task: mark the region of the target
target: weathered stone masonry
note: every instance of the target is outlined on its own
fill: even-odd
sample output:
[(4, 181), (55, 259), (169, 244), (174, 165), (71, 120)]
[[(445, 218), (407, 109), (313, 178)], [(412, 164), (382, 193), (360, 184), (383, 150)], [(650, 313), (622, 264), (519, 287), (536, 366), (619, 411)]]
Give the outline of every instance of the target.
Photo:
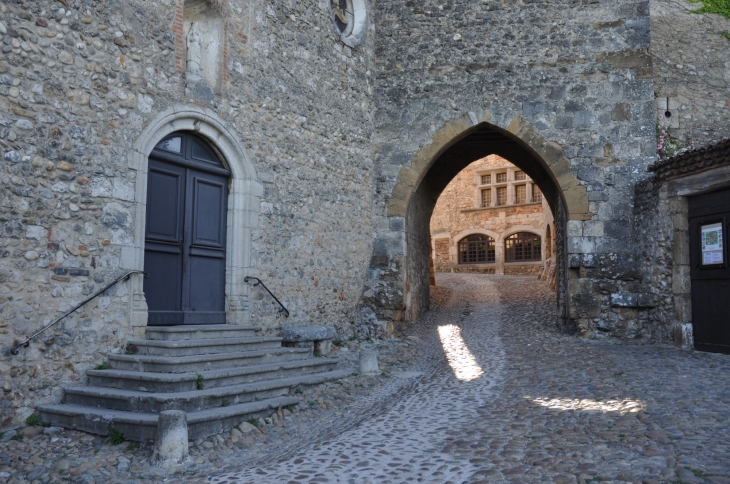
[[(539, 186), (555, 215), (560, 299), (568, 324), (586, 337), (662, 341), (673, 332), (665, 321), (676, 300), (666, 300), (684, 275), (650, 264), (666, 257), (666, 246), (648, 244), (641, 234), (654, 225), (667, 236), (682, 229), (664, 224), (681, 205), (664, 205), (656, 191), (643, 189), (647, 166), (655, 161), (657, 96), (683, 95), (692, 118), (681, 117), (680, 136), (703, 143), (730, 134), (726, 108), (720, 106), (728, 84), (688, 90), (694, 74), (659, 68), (657, 60), (672, 62), (672, 50), (651, 43), (650, 29), (660, 17), (650, 15), (650, 2), (631, 0), (356, 1), (358, 33), (338, 32), (326, 0), (107, 0), (4, 0), (0, 5), (0, 331), (2, 337), (0, 428), (21, 420), (38, 404), (59, 400), (62, 385), (82, 382), (86, 369), (101, 362), (108, 351), (123, 351), (128, 338), (145, 332), (146, 306), (140, 275), (118, 286), (11, 359), (6, 349), (129, 269), (142, 269), (147, 158), (156, 141), (177, 130), (193, 130), (207, 139), (232, 173), (229, 198), (226, 306), (229, 323), (250, 323), (276, 334), (284, 322), (268, 295), (243, 283), (244, 275), (260, 276), (293, 312), (286, 324), (335, 326), (342, 334), (386, 335), (399, 324), (412, 322), (428, 308), (428, 224), (438, 193), (463, 166), (492, 153), (514, 160)], [(727, 52), (703, 53), (703, 43), (679, 40), (685, 55), (708, 56), (721, 79), (727, 79)], [(218, 42), (204, 46), (191, 31), (194, 20)], [(652, 0), (673, 14), (672, 2)], [(199, 54), (212, 46), (214, 53), (204, 62)]]
[[(227, 290), (230, 323), (250, 322), (265, 329), (279, 327), (282, 321), (268, 296), (243, 284), (244, 275), (261, 276), (293, 313), (290, 324), (326, 323), (347, 331), (360, 295), (372, 234), (370, 219), (372, 167), (371, 34), (355, 50), (339, 42), (326, 1), (217, 1), (210, 6), (223, 20), (218, 85), (185, 70), (184, 29), (185, 7), (202, 3), (176, 1), (71, 1), (6, 1), (0, 4), (0, 143), (4, 152), (0, 164), (2, 235), (0, 242), (0, 315), (3, 349), (27, 336), (128, 269), (140, 269), (144, 232), (146, 157), (156, 142), (174, 130), (195, 130), (208, 139), (234, 173), (229, 200), (229, 264)], [(109, 350), (121, 351), (130, 335), (144, 333), (145, 311), (141, 277), (136, 276), (131, 283), (118, 286), (13, 358), (3, 355), (0, 366), (4, 381), (0, 427), (23, 418), (39, 403), (59, 400), (62, 384), (82, 381), (86, 369), (101, 362)]]

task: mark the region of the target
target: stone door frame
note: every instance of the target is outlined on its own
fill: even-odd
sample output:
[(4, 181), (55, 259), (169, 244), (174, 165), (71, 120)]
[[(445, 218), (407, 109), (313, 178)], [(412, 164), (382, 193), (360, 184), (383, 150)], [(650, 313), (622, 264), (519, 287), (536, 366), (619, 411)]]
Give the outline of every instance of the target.
[[(128, 167), (136, 172), (135, 209), (135, 229), (133, 246), (122, 248), (123, 267), (132, 270), (144, 270), (144, 258), (148, 164), (149, 155), (156, 144), (168, 135), (178, 131), (188, 131), (196, 133), (206, 139), (225, 165), (231, 171), (227, 219), (226, 294), (227, 324), (249, 324), (250, 316), (248, 301), (249, 289), (243, 280), (246, 275), (256, 275), (250, 265), (251, 230), (258, 226), (258, 219), (263, 188), (259, 182), (255, 169), (243, 145), (227, 122), (210, 109), (186, 105), (176, 105), (160, 113), (149, 122), (137, 139), (128, 157)], [(140, 337), (147, 325), (147, 306), (143, 290), (143, 275), (132, 275), (130, 304), (132, 324), (135, 332)]]

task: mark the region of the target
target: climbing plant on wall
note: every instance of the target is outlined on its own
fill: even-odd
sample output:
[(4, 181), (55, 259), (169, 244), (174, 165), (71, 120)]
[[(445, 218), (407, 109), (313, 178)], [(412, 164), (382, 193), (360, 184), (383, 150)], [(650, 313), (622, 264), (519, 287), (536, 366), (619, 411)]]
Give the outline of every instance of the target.
[[(704, 5), (698, 9), (692, 11), (692, 13), (712, 13), (721, 15), (730, 20), (730, 0), (687, 0), (691, 3), (701, 3)], [(723, 36), (730, 40), (730, 32), (720, 32)]]

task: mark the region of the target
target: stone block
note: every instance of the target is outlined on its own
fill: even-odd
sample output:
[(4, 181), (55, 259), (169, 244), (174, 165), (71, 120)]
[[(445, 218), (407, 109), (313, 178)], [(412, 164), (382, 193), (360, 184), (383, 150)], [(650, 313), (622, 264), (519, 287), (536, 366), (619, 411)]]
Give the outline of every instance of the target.
[(611, 305), (614, 307), (632, 308), (637, 307), (638, 303), (638, 294), (632, 293), (612, 293), (611, 296)]
[(188, 437), (187, 416), (186, 412), (177, 410), (166, 410), (159, 413), (153, 460), (157, 465), (166, 468), (175, 466), (182, 463), (188, 456)]
[(601, 312), (601, 296), (591, 293), (580, 293), (578, 294), (572, 294), (570, 298), (571, 302), (570, 309), (570, 314), (571, 318), (591, 318), (598, 317)]
[[(582, 254), (582, 266), (586, 268), (594, 268), (598, 266), (598, 257), (592, 253), (587, 254)], [(576, 254), (572, 254), (570, 258), (578, 256)]]
[(359, 369), (360, 373), (366, 374), (370, 374), (378, 372), (379, 370), (377, 358), (378, 354), (376, 350), (362, 350), (359, 356)]
[(287, 327), (282, 329), (281, 337), (282, 337), (284, 346), (303, 348), (311, 348), (315, 354), (322, 355), (327, 355), (331, 350), (331, 340), (336, 337), (336, 332), (334, 328), (330, 326), (310, 326), (308, 327)]
[(675, 323), (671, 328), (673, 335), (674, 341), (676, 345), (689, 350), (694, 348), (693, 327), (691, 323)]
[(673, 238), (673, 262), (677, 265), (688, 266), (690, 263), (690, 255), (689, 232), (687, 231), (675, 230)]
[(653, 308), (658, 306), (660, 300), (659, 295), (651, 293), (638, 293), (637, 307)]
[(690, 266), (679, 266), (675, 265), (673, 268), (672, 283), (672, 292), (675, 294), (689, 294), (691, 291)]
[(570, 254), (569, 257), (569, 267), (573, 269), (579, 269), (581, 266), (581, 259), (580, 254)]

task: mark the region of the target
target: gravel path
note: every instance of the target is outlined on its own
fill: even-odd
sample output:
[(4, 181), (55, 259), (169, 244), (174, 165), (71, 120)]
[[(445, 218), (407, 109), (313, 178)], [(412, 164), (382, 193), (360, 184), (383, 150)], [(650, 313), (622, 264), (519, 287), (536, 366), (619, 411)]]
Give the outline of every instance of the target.
[[(403, 482), (472, 483), (586, 483), (605, 482), (730, 484), (730, 356), (684, 351), (669, 347), (621, 345), (585, 340), (559, 334), (554, 327), (554, 295), (539, 281), (528, 277), (438, 273), (433, 310), (410, 330), (407, 338), (378, 342), (350, 342), (338, 352), (345, 364), (352, 364), (362, 346), (378, 346), (385, 374), (378, 376), (355, 375), (337, 383), (304, 390), (299, 408), (246, 433), (236, 431), (193, 443), (190, 463), (184, 474), (168, 477), (168, 482), (253, 483), (399, 483)], [(148, 445), (131, 451), (79, 433), (65, 432), (0, 443), (0, 478), (13, 482), (157, 482), (165, 478), (147, 463), (151, 450)]]

